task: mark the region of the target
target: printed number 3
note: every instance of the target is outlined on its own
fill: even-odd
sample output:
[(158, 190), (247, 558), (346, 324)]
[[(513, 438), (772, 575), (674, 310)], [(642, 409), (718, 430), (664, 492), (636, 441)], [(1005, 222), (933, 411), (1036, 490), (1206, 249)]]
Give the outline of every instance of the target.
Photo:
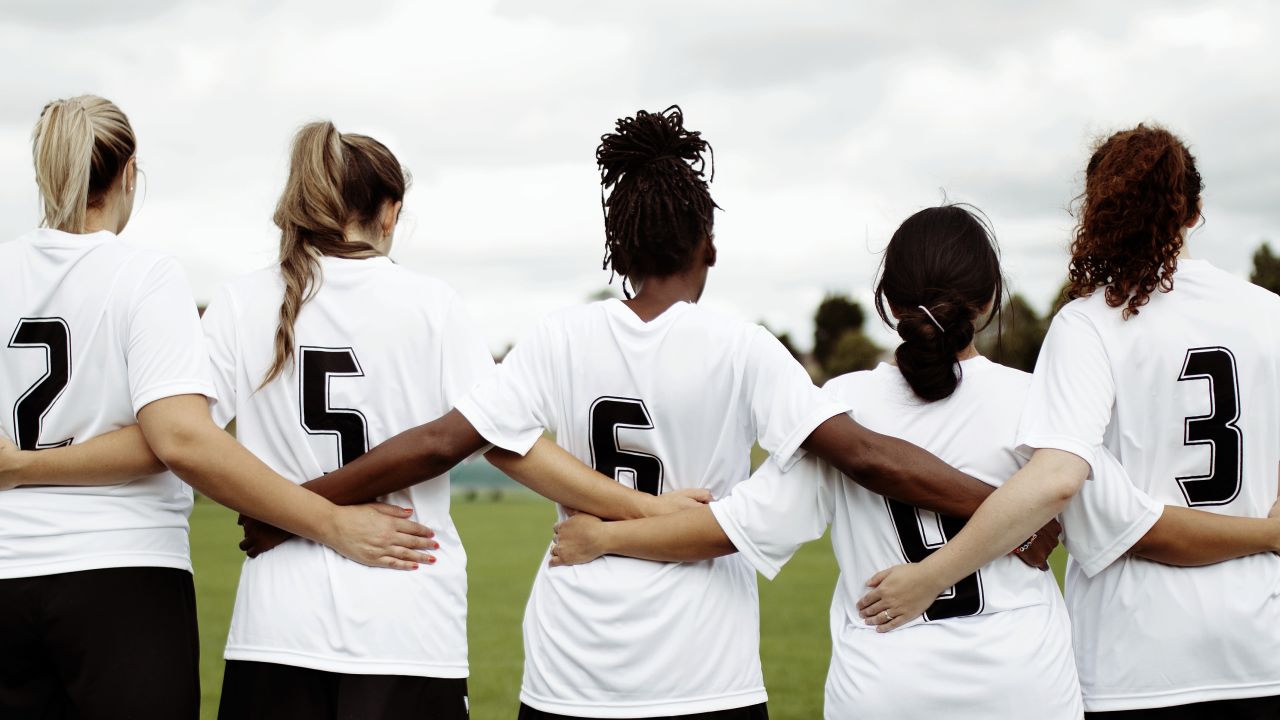
[(13, 411), (13, 424), (16, 444), (23, 450), (35, 450), (67, 446), (73, 442), (73, 437), (51, 443), (41, 443), (39, 439), (44, 419), (53, 404), (67, 387), (71, 374), (70, 332), (64, 319), (56, 318), (24, 318), (20, 320), (8, 344), (9, 348), (43, 348), (46, 358), (46, 373), (24, 392), (15, 404)]
[(329, 348), (302, 346), (299, 351), (300, 415), (302, 427), (310, 434), (326, 434), (337, 436), (339, 451), (339, 467), (355, 460), (368, 450), (367, 420), (361, 412), (355, 409), (335, 408), (330, 406), (330, 381), (332, 377), (363, 377), (364, 373), (352, 348)]
[(643, 401), (638, 399), (614, 397), (601, 397), (594, 401), (590, 409), (589, 440), (592, 456), (592, 465), (598, 472), (625, 483), (628, 477), (636, 490), (655, 495), (661, 494), (663, 479), (663, 465), (659, 457), (641, 452), (620, 449), (617, 430), (624, 428), (650, 430), (655, 427)]
[(1240, 416), (1240, 400), (1236, 361), (1232, 352), (1222, 346), (1189, 349), (1178, 381), (1208, 380), (1211, 402), (1209, 415), (1187, 417), (1184, 422), (1184, 445), (1209, 445), (1211, 461), (1208, 474), (1178, 477), (1177, 481), (1189, 506), (1210, 506), (1231, 503), (1240, 493), (1243, 449), (1243, 436), (1236, 424)]

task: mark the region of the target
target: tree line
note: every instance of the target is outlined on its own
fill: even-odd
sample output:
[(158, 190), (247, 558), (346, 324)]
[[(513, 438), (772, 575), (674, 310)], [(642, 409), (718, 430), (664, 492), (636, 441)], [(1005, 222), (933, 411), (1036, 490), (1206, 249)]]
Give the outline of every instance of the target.
[[(867, 314), (860, 304), (845, 294), (829, 293), (821, 301), (814, 314), (814, 333), (812, 351), (808, 353), (798, 351), (789, 333), (774, 334), (792, 355), (804, 364), (818, 382), (850, 372), (870, 369), (889, 355), (889, 349), (878, 346), (865, 332)], [(1021, 293), (1012, 293), (1004, 303), (998, 320), (977, 335), (978, 350), (993, 361), (1029, 372), (1033, 370), (1051, 319), (1066, 302), (1065, 283), (1056, 295), (1048, 313), (1041, 317)], [(1280, 295), (1280, 258), (1265, 241), (1254, 254), (1250, 281)]]

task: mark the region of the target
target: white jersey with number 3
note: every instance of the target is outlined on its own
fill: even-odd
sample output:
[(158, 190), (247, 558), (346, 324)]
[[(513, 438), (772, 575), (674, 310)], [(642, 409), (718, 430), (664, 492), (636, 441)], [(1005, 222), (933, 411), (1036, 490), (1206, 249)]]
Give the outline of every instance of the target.
[[(457, 406), (489, 442), (522, 454), (549, 428), (568, 452), (624, 484), (652, 493), (687, 488), (707, 488), (720, 497), (749, 475), (751, 445), (757, 440), (782, 463), (789, 463), (814, 427), (845, 409), (814, 388), (806, 372), (766, 330), (687, 303), (678, 303), (650, 322), (643, 322), (621, 301), (611, 300), (565, 310), (548, 318), (506, 358), (493, 376)], [(534, 708), (559, 715), (618, 718), (695, 714), (758, 704), (766, 700), (759, 658), (758, 604), (755, 578), (738, 555), (678, 565), (609, 556), (575, 567), (540, 568), (524, 615), (525, 667), (521, 700)]]
[[(4, 434), (27, 450), (75, 444), (137, 422), (135, 413), (153, 401), (185, 393), (214, 397), (191, 290), (177, 261), (154, 252), (130, 247), (108, 231), (77, 235), (43, 228), (0, 246), (0, 421)], [(192, 504), (191, 489), (170, 472), (128, 482), (103, 486), (27, 486), (0, 492), (0, 578), (26, 577), (113, 567), (164, 567), (190, 570), (187, 520)]]
[[(1237, 516), (1265, 517), (1277, 497), (1277, 473), (1280, 468), (1280, 298), (1199, 260), (1179, 260), (1171, 293), (1154, 293), (1138, 315), (1125, 321), (1119, 308), (1107, 307), (1102, 292), (1070, 303), (1055, 317), (1041, 353), (1018, 441), (1028, 448), (1051, 448), (1072, 452), (1093, 464), (1104, 447), (1120, 460), (1134, 484), (1160, 503)], [(1086, 706), (1094, 712), (1171, 706), (1225, 699), (1280, 695), (1280, 557), (1267, 553), (1206, 567), (1177, 568), (1127, 556), (1105, 568), (1074, 563), (1069, 567), (1067, 595)], [(1084, 540), (1090, 527), (1082, 523), (1067, 533)]]
[[(879, 634), (860, 617), (856, 604), (866, 591), (865, 582), (879, 571), (901, 563), (921, 561), (958, 532), (964, 522), (884, 498), (854, 483), (825, 462), (807, 457), (786, 473), (771, 461), (725, 499), (712, 503), (712, 512), (741, 555), (766, 577), (773, 578), (801, 544), (821, 537), (828, 525), (840, 573), (829, 613), (833, 651), (826, 687), (825, 715), (829, 720), (918, 718), (1079, 720), (1083, 712), (1066, 611), (1053, 575), (1029, 567), (1013, 556), (1001, 557), (950, 588), (919, 618), (889, 633)], [(1015, 450), (1015, 433), (1030, 377), (977, 356), (962, 363), (963, 378), (952, 397), (929, 404), (917, 399), (897, 368), (884, 363), (872, 371), (854, 373), (831, 380), (824, 390), (854, 408), (850, 415), (868, 428), (914, 442), (958, 469), (997, 487), (1024, 464)]]
[[(256, 272), (228, 284), (208, 307), (203, 320), (215, 379), (225, 401), (215, 408), (215, 419), (224, 424), (234, 417), (238, 440), (284, 477), (300, 483), (333, 471), (394, 434), (443, 416), (493, 365), (454, 291), (437, 280), (400, 268), (384, 257), (359, 260), (323, 257), (321, 290), (301, 310), (295, 326), (295, 358), (279, 378), (259, 389), (273, 358), (275, 333), (283, 285), (276, 267)], [(295, 538), (243, 564), (225, 655), (227, 659), (277, 663), (340, 673), (467, 677), (466, 556), (451, 517), (448, 474), (382, 498), (389, 503), (414, 509), (413, 519), (435, 530), (438, 562), (410, 572), (364, 567), (315, 542)]]

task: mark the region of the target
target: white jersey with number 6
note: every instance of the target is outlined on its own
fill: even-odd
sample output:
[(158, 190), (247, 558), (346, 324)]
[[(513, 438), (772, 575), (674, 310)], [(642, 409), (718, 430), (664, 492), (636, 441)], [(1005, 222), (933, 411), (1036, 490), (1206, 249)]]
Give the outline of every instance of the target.
[[(860, 618), (856, 604), (872, 574), (896, 564), (921, 561), (961, 530), (964, 522), (884, 498), (852, 482), (826, 463), (807, 457), (786, 473), (770, 461), (726, 499), (713, 502), (711, 511), (742, 556), (770, 580), (802, 544), (821, 537), (829, 524), (840, 574), (829, 612), (833, 652), (826, 685), (825, 714), (830, 720), (919, 718), (1079, 720), (1083, 712), (1066, 610), (1052, 574), (1032, 569), (1013, 556), (1003, 556), (950, 588), (920, 618), (890, 633), (880, 634)], [(952, 397), (929, 404), (917, 399), (897, 368), (888, 364), (831, 380), (824, 390), (855, 408), (850, 414), (867, 428), (914, 442), (957, 468), (997, 487), (1023, 465), (1013, 440), (1030, 376), (977, 357), (962, 362), (963, 378)]]
[[(1133, 483), (1159, 503), (1239, 516), (1264, 517), (1276, 499), (1280, 449), (1280, 297), (1198, 260), (1181, 259), (1169, 293), (1154, 293), (1138, 315), (1125, 321), (1119, 308), (1107, 307), (1101, 291), (1066, 305), (1054, 320), (1042, 349), (1018, 441), (1026, 447), (1067, 450), (1094, 464), (1104, 447), (1121, 461)], [(1280, 695), (1280, 556), (1263, 554), (1201, 568), (1178, 568), (1126, 557), (1104, 569), (1071, 564), (1066, 593), (1086, 705), (1093, 712), (1170, 706), (1225, 699)]]
[[(445, 414), (492, 366), (492, 358), (474, 330), (456, 294), (441, 282), (401, 268), (384, 257), (360, 259), (322, 258), (323, 281), (315, 297), (303, 307), (295, 325), (295, 358), (279, 378), (258, 389), (271, 363), (283, 285), (277, 268), (264, 269), (227, 284), (207, 310), (203, 319), (215, 380), (225, 401), (215, 407), (215, 419), (224, 425), (235, 417), (238, 440), (284, 477), (301, 483), (343, 466), (385, 439)], [(451, 517), (448, 474), (381, 499), (414, 510), (413, 519), (432, 528), (440, 545), (437, 563), (410, 572), (364, 567), (315, 542), (295, 538), (243, 564), (225, 656), (229, 659), (276, 663), (340, 673), (467, 677), (467, 607), (466, 556)]]
[[(719, 497), (748, 477), (751, 445), (756, 441), (785, 465), (815, 427), (846, 408), (827, 399), (811, 382), (806, 372), (764, 328), (728, 318), (694, 304), (678, 303), (650, 322), (641, 321), (622, 301), (610, 300), (554, 313), (512, 351), (490, 380), (482, 383), (457, 406), (486, 439), (500, 447), (524, 454), (547, 428), (570, 453), (621, 483), (654, 494), (676, 489), (706, 488)], [(581, 717), (623, 718), (694, 714), (758, 704), (766, 700), (760, 664), (757, 590), (751, 569), (737, 555), (683, 565), (608, 556), (577, 567), (539, 568), (524, 617), (525, 665), (521, 701), (544, 712)]]
[[(155, 400), (188, 393), (214, 397), (191, 291), (178, 262), (157, 253), (130, 247), (108, 231), (77, 235), (43, 228), (0, 246), (0, 424), (0, 428), (20, 447), (30, 450), (75, 444), (137, 422), (136, 412)], [(121, 484), (89, 487), (29, 486), (0, 492), (0, 578), (26, 577), (113, 567), (164, 567), (190, 570), (187, 520), (193, 502), (190, 488), (169, 472)]]

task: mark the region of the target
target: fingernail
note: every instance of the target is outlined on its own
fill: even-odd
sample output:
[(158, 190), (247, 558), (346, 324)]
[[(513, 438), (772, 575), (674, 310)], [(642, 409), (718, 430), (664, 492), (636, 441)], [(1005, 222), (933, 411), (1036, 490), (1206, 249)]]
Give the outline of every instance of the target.
[(418, 563), (412, 563), (411, 569), (416, 570), (420, 567), (419, 566)]
[(436, 558), (433, 556), (429, 556), (427, 560), (428, 564), (433, 564), (436, 562)]
[(440, 547), (439, 543), (437, 542), (433, 542), (431, 546), (430, 545), (431, 549), (439, 549)]

